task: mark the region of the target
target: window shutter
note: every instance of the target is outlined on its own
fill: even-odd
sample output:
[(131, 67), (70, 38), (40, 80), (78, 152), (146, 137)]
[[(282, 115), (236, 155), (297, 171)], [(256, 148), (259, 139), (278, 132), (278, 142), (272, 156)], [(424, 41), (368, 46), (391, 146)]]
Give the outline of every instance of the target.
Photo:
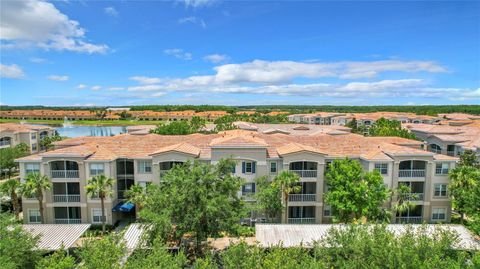
[(242, 162), (242, 173), (245, 174), (246, 172), (246, 163), (244, 162)]
[(255, 173), (256, 167), (256, 162), (252, 162), (252, 173)]
[(242, 185), (242, 193), (245, 193), (245, 185)]
[(256, 193), (256, 184), (254, 183), (252, 183), (252, 192), (255, 193)]

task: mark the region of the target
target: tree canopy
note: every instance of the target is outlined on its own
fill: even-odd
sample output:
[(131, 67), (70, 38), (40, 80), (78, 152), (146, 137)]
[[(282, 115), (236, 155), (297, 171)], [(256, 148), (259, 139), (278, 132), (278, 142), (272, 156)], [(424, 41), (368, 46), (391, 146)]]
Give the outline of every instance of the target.
[[(389, 120), (384, 118), (380, 118), (368, 128), (368, 136), (396, 136), (405, 138), (410, 139), (416, 139), (415, 135), (407, 129), (401, 127), (401, 122), (394, 120)], [(363, 132), (362, 128), (358, 129)]]
[(383, 178), (377, 170), (369, 172), (364, 171), (359, 161), (347, 159), (336, 160), (329, 165), (325, 176), (328, 190), (325, 194), (325, 203), (332, 206), (335, 218), (341, 222), (348, 223), (359, 221), (363, 218), (371, 220), (383, 219), (381, 205), (389, 198), (389, 191), (384, 185)]
[(5, 170), (9, 170), (8, 171), (9, 176), (12, 172), (13, 168), (18, 168), (18, 164), (13, 160), (29, 155), (30, 153), (30, 149), (28, 145), (24, 143), (20, 143), (14, 147), (12, 147), (0, 149), (0, 169), (2, 173), (4, 169)]

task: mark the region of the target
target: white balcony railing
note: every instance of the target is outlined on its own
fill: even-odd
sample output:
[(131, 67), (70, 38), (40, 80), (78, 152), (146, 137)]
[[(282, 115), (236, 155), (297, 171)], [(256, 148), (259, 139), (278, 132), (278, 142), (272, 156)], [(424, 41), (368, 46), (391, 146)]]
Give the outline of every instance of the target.
[(425, 177), (425, 169), (411, 169), (407, 170), (399, 170), (399, 177), (405, 177), (409, 178), (420, 177)]
[(305, 178), (316, 178), (317, 176), (317, 170), (289, 170), (299, 175), (300, 177)]
[(79, 224), (81, 223), (81, 219), (61, 219), (55, 218), (55, 224)]
[(288, 223), (293, 224), (314, 224), (315, 222), (315, 218), (288, 218)]
[(455, 156), (455, 151), (454, 150), (452, 151), (453, 150), (448, 150), (447, 153), (448, 156)]
[(448, 175), (449, 169), (447, 168), (436, 168), (435, 173), (437, 175)]
[(52, 170), (51, 173), (51, 177), (54, 178), (79, 178), (79, 171), (77, 170)]
[(424, 193), (408, 193), (406, 194), (405, 195), (405, 199), (409, 201), (423, 201), (424, 199)]
[(54, 194), (53, 197), (53, 201), (56, 203), (67, 203), (76, 202), (80, 202), (80, 195), (78, 194), (79, 195), (69, 194), (71, 195), (65, 194)]
[(441, 154), (441, 150), (439, 149), (429, 148), (429, 151), (437, 154)]
[(403, 224), (421, 224), (423, 220), (423, 218), (421, 217), (396, 217), (396, 223)]
[(316, 194), (290, 194), (289, 197), (289, 201), (294, 202), (302, 202), (315, 201), (316, 199)]

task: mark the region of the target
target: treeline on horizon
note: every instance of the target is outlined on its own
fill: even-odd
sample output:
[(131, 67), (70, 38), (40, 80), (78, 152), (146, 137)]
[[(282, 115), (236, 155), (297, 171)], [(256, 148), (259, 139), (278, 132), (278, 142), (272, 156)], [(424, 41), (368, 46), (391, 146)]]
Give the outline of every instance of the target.
[(38, 106), (8, 106), (2, 105), (0, 110), (4, 111), (13, 110), (28, 110), (41, 109), (64, 110), (90, 110), (94, 111), (104, 109), (108, 107), (129, 107), (133, 111), (149, 110), (156, 111), (178, 111), (193, 110), (197, 112), (210, 111), (225, 111), (232, 113), (244, 110), (254, 110), (260, 113), (267, 113), (273, 111), (286, 111), (292, 113), (312, 113), (318, 111), (326, 112), (353, 113), (384, 112), (408, 112), (420, 115), (436, 115), (440, 113), (463, 113), (480, 115), (480, 105), (445, 105), (399, 106), (351, 106), (315, 105), (263, 105), (241, 106), (205, 105), (152, 105), (130, 106), (104, 106), (86, 107), (82, 106), (60, 107)]

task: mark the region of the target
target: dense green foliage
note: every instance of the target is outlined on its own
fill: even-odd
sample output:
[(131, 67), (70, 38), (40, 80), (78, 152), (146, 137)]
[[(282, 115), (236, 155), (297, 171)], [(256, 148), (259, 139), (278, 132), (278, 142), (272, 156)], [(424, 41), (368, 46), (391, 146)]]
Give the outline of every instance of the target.
[(262, 213), (266, 216), (268, 223), (278, 219), (282, 211), (283, 207), (281, 198), (282, 196), (281, 188), (277, 184), (273, 184), (273, 182), (270, 182), (267, 177), (260, 177), (256, 179), (256, 190), (255, 197), (256, 201), (255, 206), (256, 206), (256, 210)]
[(415, 135), (408, 130), (401, 127), (401, 122), (394, 120), (388, 120), (384, 118), (380, 118), (368, 128), (364, 126), (360, 126), (351, 130), (360, 133), (368, 133), (369, 136), (394, 136), (401, 137), (409, 139), (416, 139)]
[(95, 238), (89, 238), (83, 241), (83, 247), (79, 249), (77, 253), (83, 263), (79, 266), (79, 269), (114, 269), (121, 268), (120, 263), (121, 258), (125, 256), (126, 247), (120, 235), (115, 234), (106, 236), (100, 240)]
[(381, 206), (389, 197), (389, 191), (384, 185), (383, 178), (378, 171), (365, 172), (362, 167), (359, 161), (348, 159), (336, 160), (330, 164), (325, 176), (328, 187), (328, 191), (325, 195), (325, 203), (334, 208), (333, 213), (336, 220), (345, 223), (357, 222), (363, 219), (367, 219), (372, 221), (385, 219), (385, 212), (382, 211)]
[(236, 121), (240, 121), (256, 123), (268, 123), (272, 124), (283, 123), (288, 123), (287, 115), (285, 114), (272, 115), (268, 115), (257, 112), (255, 113), (250, 115), (246, 114), (236, 114), (226, 115), (219, 118), (214, 121), (215, 124), (221, 124), (232, 123)]
[(15, 179), (11, 178), (13, 179), (9, 179), (2, 183), (0, 183), (0, 196), (5, 195), (5, 196), (9, 196), (12, 203), (13, 211), (15, 215), (15, 218), (18, 219), (19, 215), (20, 208), (19, 203), (19, 197), (21, 197), (21, 185), (19, 179)]
[(480, 168), (480, 161), (476, 155), (476, 154), (474, 151), (470, 150), (465, 150), (460, 156), (460, 160), (458, 164), (460, 166), (469, 166), (473, 167)]
[(76, 267), (75, 260), (73, 256), (67, 255), (66, 251), (62, 249), (57, 251), (56, 251), (51, 255), (47, 256), (44, 258), (39, 260), (36, 265), (35, 269), (75, 269)]
[(202, 118), (194, 116), (190, 121), (175, 121), (158, 124), (156, 128), (149, 132), (162, 135), (186, 135), (201, 132), (205, 128), (206, 124), (206, 120)]
[(42, 253), (33, 250), (38, 241), (38, 237), (33, 237), (22, 229), (20, 225), (15, 221), (12, 215), (4, 213), (0, 214), (0, 268), (5, 269), (28, 268), (32, 268), (35, 263), (40, 257)]
[(30, 154), (30, 149), (28, 145), (24, 143), (20, 143), (14, 147), (12, 147), (0, 149), (0, 170), (2, 174), (6, 171), (7, 171), (8, 176), (10, 176), (15, 168), (18, 168), (18, 164), (14, 161), (15, 159), (20, 158), (26, 156)]
[[(220, 161), (215, 165), (198, 162), (177, 165), (162, 176), (160, 185), (149, 185), (147, 201), (140, 215), (147, 222), (153, 224), (153, 233), (156, 238), (167, 239), (171, 234), (174, 241), (180, 241), (187, 233), (192, 236), (197, 249), (207, 237), (218, 237), (223, 230), (228, 232), (235, 229), (244, 210), (244, 204), (237, 194), (242, 184), (242, 178), (233, 176), (231, 172), (235, 162), (229, 159)], [(174, 230), (171, 224), (175, 225)]]

